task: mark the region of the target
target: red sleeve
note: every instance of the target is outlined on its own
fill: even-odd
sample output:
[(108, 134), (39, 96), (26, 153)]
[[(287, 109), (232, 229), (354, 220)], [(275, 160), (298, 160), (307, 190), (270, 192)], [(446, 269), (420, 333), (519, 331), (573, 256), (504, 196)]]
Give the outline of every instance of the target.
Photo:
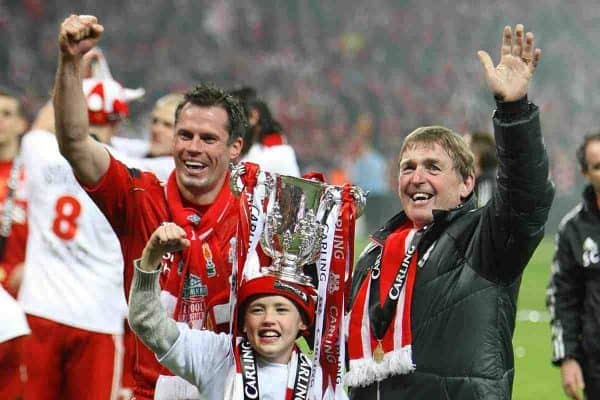
[(168, 219), (162, 186), (156, 176), (149, 172), (143, 172), (133, 168), (129, 168), (119, 161), (111, 156), (109, 167), (103, 177), (93, 186), (82, 185), (106, 218), (119, 238), (125, 264), (124, 273), (124, 287), (127, 298), (133, 274), (133, 260), (139, 258), (148, 238), (160, 223)]
[(124, 234), (128, 226), (127, 222), (132, 215), (135, 205), (131, 200), (130, 193), (137, 190), (144, 190), (150, 183), (159, 184), (158, 180), (152, 173), (144, 172), (134, 168), (129, 168), (111, 155), (109, 167), (106, 172), (99, 181), (94, 185), (88, 186), (80, 182), (81, 185), (90, 196), (105, 216), (118, 236)]

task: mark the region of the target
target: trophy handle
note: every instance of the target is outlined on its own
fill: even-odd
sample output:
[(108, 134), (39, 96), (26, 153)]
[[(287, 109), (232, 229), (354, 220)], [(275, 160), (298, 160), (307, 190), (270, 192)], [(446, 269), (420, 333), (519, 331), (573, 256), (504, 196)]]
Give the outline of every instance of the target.
[(229, 182), (232, 193), (237, 197), (239, 197), (243, 190), (244, 186), (241, 180), (241, 176), (243, 176), (246, 172), (246, 167), (243, 163), (231, 164), (230, 180)]
[(369, 191), (366, 191), (361, 188), (357, 186), (353, 186), (351, 189), (351, 193), (353, 194), (356, 208), (356, 218), (358, 219), (363, 213), (366, 204)]

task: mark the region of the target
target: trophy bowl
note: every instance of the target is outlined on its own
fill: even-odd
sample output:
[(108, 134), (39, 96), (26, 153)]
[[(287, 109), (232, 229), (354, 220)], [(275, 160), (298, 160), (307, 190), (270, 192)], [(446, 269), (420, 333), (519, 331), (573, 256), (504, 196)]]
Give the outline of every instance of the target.
[(273, 260), (272, 265), (268, 267), (268, 273), (303, 284), (310, 284), (310, 279), (303, 274), (303, 266), (314, 262), (318, 259), (320, 247), (325, 235), (325, 226), (324, 222), (334, 204), (333, 198), (330, 193), (332, 187), (319, 182), (285, 175), (273, 174), (267, 189), (268, 197), (265, 224), (260, 240), (263, 251)]
[[(263, 205), (265, 209), (264, 225), (259, 239), (262, 249), (272, 260), (271, 265), (265, 268), (266, 273), (305, 285), (312, 285), (311, 279), (304, 274), (304, 266), (318, 261), (327, 233), (327, 220), (335, 206), (341, 206), (341, 202), (343, 187), (330, 185), (318, 181), (266, 172), (267, 178), (261, 181), (265, 185)], [(234, 193), (239, 196), (244, 188), (240, 178), (247, 173), (243, 163), (233, 167), (230, 183)], [(351, 192), (356, 206), (356, 218), (362, 214), (368, 193), (354, 185)]]

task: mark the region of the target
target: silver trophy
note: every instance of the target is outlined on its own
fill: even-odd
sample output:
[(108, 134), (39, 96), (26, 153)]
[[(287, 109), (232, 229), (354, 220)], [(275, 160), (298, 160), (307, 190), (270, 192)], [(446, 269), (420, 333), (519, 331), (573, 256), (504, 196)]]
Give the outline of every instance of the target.
[[(267, 269), (267, 273), (280, 277), (285, 280), (292, 281), (305, 285), (311, 285), (311, 279), (303, 274), (303, 267), (318, 260), (322, 243), (326, 234), (326, 221), (334, 206), (341, 204), (341, 187), (322, 183), (317, 181), (271, 173), (265, 183), (265, 197), (267, 201), (265, 223), (260, 240), (263, 251), (272, 259), (272, 263)], [(357, 210), (356, 217), (360, 216), (365, 205), (367, 193), (355, 185), (352, 190)], [(239, 184), (239, 176), (246, 172), (242, 164), (234, 168), (231, 177), (231, 182), (234, 193), (240, 193), (242, 189)]]

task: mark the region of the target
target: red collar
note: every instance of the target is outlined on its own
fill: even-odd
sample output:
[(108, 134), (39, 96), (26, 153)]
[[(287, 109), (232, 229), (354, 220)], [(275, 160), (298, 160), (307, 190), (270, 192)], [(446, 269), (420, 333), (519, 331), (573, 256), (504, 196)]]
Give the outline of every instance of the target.
[(270, 147), (281, 145), (285, 144), (285, 140), (283, 135), (280, 133), (275, 132), (266, 135), (262, 138), (261, 143), (263, 146)]
[(185, 201), (182, 197), (176, 181), (175, 171), (174, 170), (167, 182), (166, 193), (170, 212), (174, 222), (183, 227), (190, 225), (199, 228), (200, 224), (204, 228), (211, 228), (220, 221), (231, 204), (234, 198), (229, 186), (229, 171), (220, 191), (213, 203), (207, 206), (198, 206)]

